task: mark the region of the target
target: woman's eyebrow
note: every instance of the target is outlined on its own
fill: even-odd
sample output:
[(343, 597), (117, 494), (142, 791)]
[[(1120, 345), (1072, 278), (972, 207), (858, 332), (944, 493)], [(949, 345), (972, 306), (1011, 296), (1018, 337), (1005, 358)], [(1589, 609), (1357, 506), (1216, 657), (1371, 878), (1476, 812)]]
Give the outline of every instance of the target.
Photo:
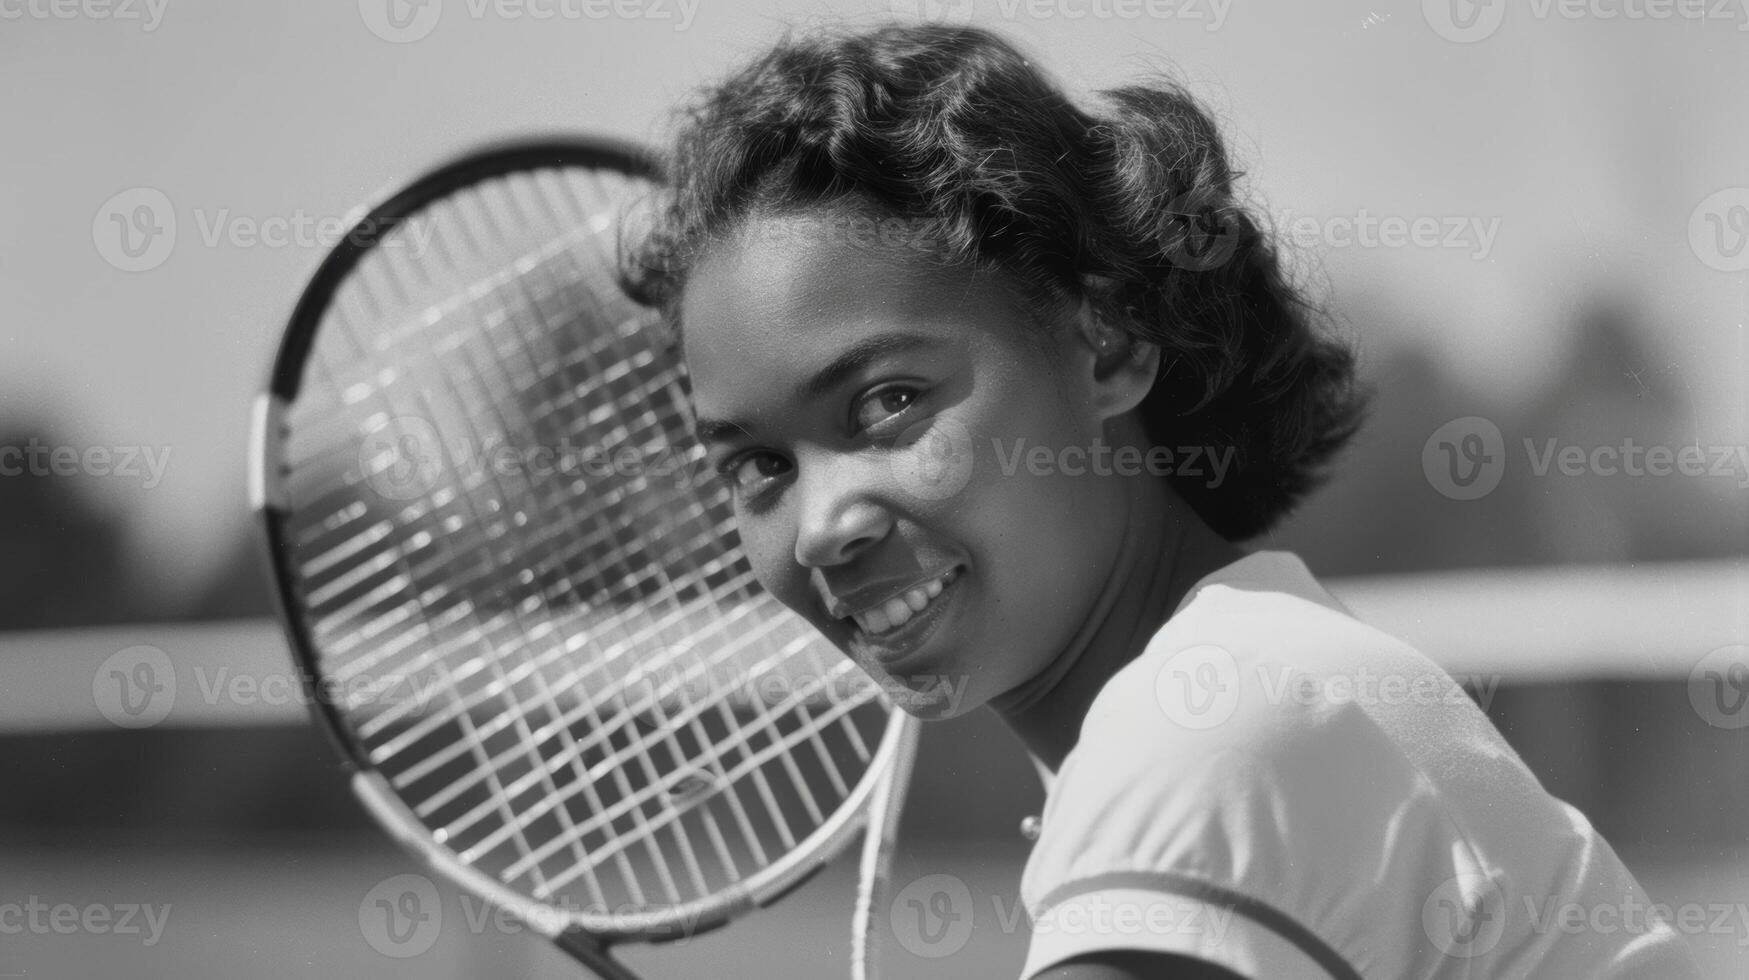
[(907, 352), (936, 344), (936, 339), (920, 334), (897, 332), (889, 332), (868, 337), (852, 345), (798, 386), (797, 395), (801, 401), (809, 401), (825, 395), (849, 377), (881, 357)]
[[(840, 353), (796, 388), (798, 401), (807, 402), (823, 396), (860, 370), (882, 357), (939, 345), (937, 338), (915, 333), (890, 332), (864, 338)], [(707, 444), (723, 441), (737, 434), (750, 431), (750, 427), (740, 420), (701, 418), (695, 422), (695, 432), (701, 442)]]

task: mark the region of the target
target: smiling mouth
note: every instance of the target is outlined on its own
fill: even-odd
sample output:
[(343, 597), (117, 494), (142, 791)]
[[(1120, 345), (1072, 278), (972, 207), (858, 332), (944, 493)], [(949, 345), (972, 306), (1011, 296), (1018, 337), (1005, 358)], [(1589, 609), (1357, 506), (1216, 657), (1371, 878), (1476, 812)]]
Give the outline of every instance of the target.
[(948, 594), (962, 572), (956, 567), (941, 575), (912, 587), (870, 609), (845, 618), (857, 628), (852, 642), (883, 664), (893, 664), (913, 650), (925, 637), (939, 620), (943, 608), (951, 598)]
[(873, 638), (891, 632), (896, 632), (912, 619), (928, 610), (933, 602), (956, 577), (958, 569), (950, 569), (948, 572), (915, 586), (872, 608), (848, 617), (865, 633)]

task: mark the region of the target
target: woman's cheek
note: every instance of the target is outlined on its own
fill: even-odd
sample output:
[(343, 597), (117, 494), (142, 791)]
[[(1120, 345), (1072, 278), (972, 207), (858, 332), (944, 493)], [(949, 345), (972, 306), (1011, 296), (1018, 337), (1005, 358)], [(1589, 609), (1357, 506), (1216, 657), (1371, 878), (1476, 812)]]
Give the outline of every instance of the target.
[(784, 536), (782, 528), (773, 526), (772, 522), (756, 518), (750, 519), (743, 514), (738, 516), (737, 526), (744, 553), (747, 557), (755, 579), (763, 589), (788, 608), (806, 617), (815, 611), (808, 584), (806, 571), (794, 561), (792, 539)]

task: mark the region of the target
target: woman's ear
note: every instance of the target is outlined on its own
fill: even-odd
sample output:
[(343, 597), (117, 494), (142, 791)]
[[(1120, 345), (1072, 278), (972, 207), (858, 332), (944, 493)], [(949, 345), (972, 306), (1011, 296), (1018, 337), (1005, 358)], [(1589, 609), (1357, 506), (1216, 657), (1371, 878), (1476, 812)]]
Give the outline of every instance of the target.
[(1157, 345), (1133, 337), (1125, 331), (1102, 320), (1084, 297), (1077, 315), (1077, 333), (1084, 356), (1076, 360), (1085, 362), (1085, 380), (1091, 384), (1090, 394), (1102, 418), (1111, 418), (1122, 415), (1138, 406), (1151, 390), (1157, 375), (1162, 353)]

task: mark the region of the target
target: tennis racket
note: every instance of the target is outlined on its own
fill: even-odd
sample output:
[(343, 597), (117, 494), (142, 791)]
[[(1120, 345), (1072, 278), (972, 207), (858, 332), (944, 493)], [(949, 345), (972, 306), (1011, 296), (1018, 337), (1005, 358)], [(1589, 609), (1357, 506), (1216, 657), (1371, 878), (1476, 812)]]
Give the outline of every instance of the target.
[(617, 287), (616, 256), (628, 224), (659, 188), (656, 164), (637, 148), (595, 139), (520, 142), (473, 153), (428, 173), (353, 220), (298, 300), (254, 416), (251, 492), (263, 528), (288, 641), (317, 719), (335, 738), (362, 803), (391, 834), (447, 879), (515, 915), (605, 979), (635, 976), (608, 954), (614, 943), (692, 937), (783, 897), (866, 832), (853, 920), (852, 975), (868, 976), (877, 914), (919, 726), (824, 637), (760, 589), (739, 549), (727, 487), (709, 478), (690, 428), (688, 379), (673, 336)]

